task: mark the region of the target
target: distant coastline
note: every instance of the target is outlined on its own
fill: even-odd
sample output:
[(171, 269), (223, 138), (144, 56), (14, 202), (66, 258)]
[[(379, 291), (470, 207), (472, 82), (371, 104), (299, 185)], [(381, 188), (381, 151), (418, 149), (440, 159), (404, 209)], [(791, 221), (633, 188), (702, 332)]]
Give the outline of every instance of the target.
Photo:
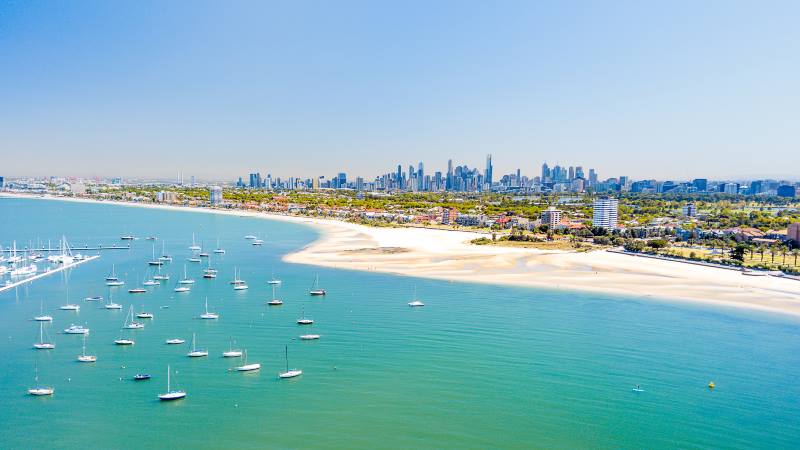
[(552, 289), (561, 289), (629, 296), (638, 299), (658, 299), (716, 306), (741, 308), (800, 317), (800, 284), (793, 280), (770, 277), (745, 277), (740, 272), (657, 259), (637, 258), (606, 251), (580, 253), (531, 249), (472, 245), (468, 241), (484, 235), (479, 233), (421, 228), (377, 228), (337, 220), (240, 210), (227, 210), (181, 206), (7, 193), (0, 193), (0, 197), (95, 203), (166, 210), (218, 214), (277, 220), (312, 226), (322, 234), (315, 242), (284, 257), (287, 262), (353, 270), (370, 271), (444, 280)]

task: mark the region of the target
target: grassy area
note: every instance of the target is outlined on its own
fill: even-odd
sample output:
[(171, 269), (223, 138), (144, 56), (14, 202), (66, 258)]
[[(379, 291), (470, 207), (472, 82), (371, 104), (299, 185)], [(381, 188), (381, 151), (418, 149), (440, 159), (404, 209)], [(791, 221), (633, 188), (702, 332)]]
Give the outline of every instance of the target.
[(556, 250), (567, 251), (584, 252), (602, 248), (602, 247), (586, 243), (578, 242), (572, 242), (568, 240), (536, 241), (515, 241), (498, 239), (494, 240), (487, 238), (480, 238), (470, 241), (476, 245), (491, 245), (504, 247), (523, 248), (529, 248), (545, 250)]

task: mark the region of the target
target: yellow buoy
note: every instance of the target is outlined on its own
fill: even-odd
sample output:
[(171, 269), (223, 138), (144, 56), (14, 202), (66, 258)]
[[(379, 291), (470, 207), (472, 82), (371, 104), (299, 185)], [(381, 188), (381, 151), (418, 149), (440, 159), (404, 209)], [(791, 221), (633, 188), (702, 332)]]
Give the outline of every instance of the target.
[(712, 380), (711, 382), (709, 382), (708, 387), (709, 389), (713, 389), (715, 388), (715, 384)]

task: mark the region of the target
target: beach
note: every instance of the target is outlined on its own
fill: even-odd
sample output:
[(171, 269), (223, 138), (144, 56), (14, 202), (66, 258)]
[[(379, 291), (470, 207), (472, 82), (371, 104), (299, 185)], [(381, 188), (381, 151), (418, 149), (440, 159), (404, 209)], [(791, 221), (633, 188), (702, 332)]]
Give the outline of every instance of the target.
[[(605, 251), (580, 252), (548, 251), (487, 245), (472, 245), (469, 241), (486, 234), (470, 232), (401, 227), (371, 227), (337, 220), (273, 214), (252, 211), (200, 208), (166, 205), (102, 201), (127, 206), (165, 209), (252, 217), (293, 222), (313, 227), (322, 234), (317, 241), (283, 258), (287, 262), (353, 270), (378, 272), (458, 282), (468, 282), (625, 295), (640, 299), (667, 300), (728, 307), (746, 308), (766, 312), (800, 316), (800, 285), (797, 281), (770, 276), (748, 277), (737, 271), (638, 257)], [(96, 203), (96, 200), (22, 195), (2, 193), (6, 196)]]

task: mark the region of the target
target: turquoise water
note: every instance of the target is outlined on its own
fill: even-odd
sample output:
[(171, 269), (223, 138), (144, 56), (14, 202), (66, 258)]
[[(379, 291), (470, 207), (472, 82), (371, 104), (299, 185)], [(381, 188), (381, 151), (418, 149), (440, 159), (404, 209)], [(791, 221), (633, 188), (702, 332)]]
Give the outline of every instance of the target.
[[(100, 259), (0, 295), (0, 445), (4, 448), (221, 448), (800, 448), (800, 325), (793, 319), (600, 295), (444, 282), (282, 263), (281, 256), (316, 239), (316, 233), (307, 227), (258, 219), (102, 205), (0, 198), (0, 243), (58, 240), (63, 233), (73, 244), (118, 243), (122, 234), (157, 235), (176, 259), (164, 268), (173, 276), (168, 284), (136, 296), (126, 291), (146, 273), (152, 242), (138, 239), (131, 250), (104, 251)], [(182, 272), (193, 232), (212, 250), (218, 237), (227, 254), (212, 261), (221, 272), (216, 280), (201, 279), (202, 264), (186, 263), (196, 283), (190, 294), (174, 294), (172, 288)], [(124, 348), (113, 345), (130, 304), (156, 313), (144, 330), (134, 331), (136, 346)], [(83, 297), (109, 294), (103, 282), (113, 263), (127, 285), (113, 296), (124, 310), (109, 311)], [(53, 352), (32, 350), (39, 326), (28, 319), (39, 313), (40, 300), (55, 319), (49, 333), (58, 346)], [(232, 336), (263, 369), (254, 375), (227, 371), (239, 362), (220, 358)], [(82, 338), (58, 333), (72, 323), (89, 325), (88, 350), (100, 358), (96, 364), (77, 363)], [(165, 390), (167, 363), (176, 371), (177, 386), (189, 392), (186, 400), (165, 404), (155, 397)], [(302, 309), (317, 322), (311, 329), (323, 339), (303, 343), (295, 338), (308, 329), (294, 324)], [(27, 396), (38, 364), (41, 382), (57, 389), (51, 399)], [(299, 379), (277, 380), (276, 373), (284, 368), (284, 344), (289, 346), (290, 364), (305, 371)], [(272, 288), (266, 284), (272, 272), (284, 282), (279, 291), (283, 307), (267, 307)], [(192, 360), (185, 356), (193, 331), (211, 356)], [(251, 289), (235, 293), (228, 284), (237, 266)], [(219, 321), (198, 321), (205, 297), (221, 317)], [(316, 273), (329, 294), (323, 299), (306, 295)], [(415, 286), (426, 307), (413, 309), (405, 306)], [(57, 310), (68, 299), (82, 305), (79, 313)], [(253, 233), (267, 240), (260, 249), (242, 238)], [(150, 381), (134, 382), (129, 379), (140, 370), (154, 375)], [(172, 336), (188, 339), (185, 346), (163, 345)], [(705, 387), (711, 379), (718, 385), (713, 392)], [(631, 392), (638, 383), (646, 392)]]

